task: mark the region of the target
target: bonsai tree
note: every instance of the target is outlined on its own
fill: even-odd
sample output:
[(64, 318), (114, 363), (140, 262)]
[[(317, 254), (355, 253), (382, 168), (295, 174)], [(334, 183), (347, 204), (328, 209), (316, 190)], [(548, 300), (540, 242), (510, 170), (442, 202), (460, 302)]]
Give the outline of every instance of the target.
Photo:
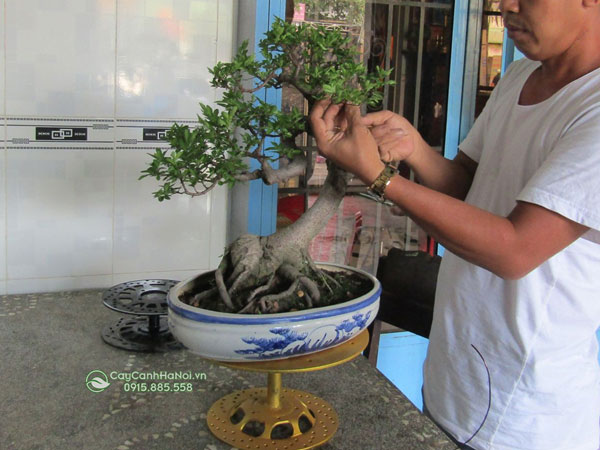
[[(178, 194), (193, 196), (204, 195), (216, 186), (259, 179), (269, 185), (283, 182), (304, 173), (309, 158), (307, 149), (296, 146), (296, 137), (309, 130), (307, 118), (297, 108), (285, 113), (254, 95), (259, 89), (292, 86), (302, 94), (311, 107), (318, 99), (331, 98), (335, 103), (376, 104), (382, 99), (381, 89), (389, 72), (380, 69), (370, 75), (359, 59), (359, 50), (341, 30), (307, 24), (293, 25), (277, 19), (259, 44), (261, 60), (249, 55), (247, 42), (243, 43), (230, 63), (219, 62), (210, 70), (213, 86), (223, 89), (222, 99), (216, 102), (217, 109), (201, 103), (197, 127), (192, 129), (185, 125), (174, 124), (166, 134), (171, 151), (157, 149), (141, 177), (154, 177), (162, 183), (154, 195), (160, 202)], [(316, 202), (297, 221), (269, 236), (243, 235), (228, 246), (210, 284), (190, 296), (186, 301), (194, 306), (223, 311), (245, 313), (269, 313), (314, 307), (347, 300), (349, 287), (332, 275), (319, 269), (308, 255), (308, 245), (335, 213), (345, 194), (350, 175), (332, 163), (328, 163), (328, 174)], [(260, 168), (251, 171), (248, 162), (251, 158), (259, 162)]]

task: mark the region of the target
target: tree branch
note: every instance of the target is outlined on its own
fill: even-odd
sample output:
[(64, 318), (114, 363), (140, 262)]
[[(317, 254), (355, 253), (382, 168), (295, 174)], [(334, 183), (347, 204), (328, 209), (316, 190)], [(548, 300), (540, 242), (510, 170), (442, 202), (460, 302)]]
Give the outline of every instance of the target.
[(184, 193), (192, 197), (199, 196), (203, 195), (209, 192), (216, 187), (217, 183), (217, 179), (214, 179), (209, 182), (210, 183), (208, 187), (205, 186), (207, 185), (203, 182), (200, 183), (203, 185), (204, 190), (198, 191), (195, 186), (192, 187), (193, 191), (188, 188), (182, 180), (180, 180), (181, 189), (184, 191), (179, 193)]
[(254, 88), (249, 89), (241, 87), (240, 85), (240, 88), (241, 92), (246, 93), (254, 93), (263, 88), (273, 79), (277, 77), (275, 72), (271, 72), (264, 80), (260, 80), (262, 81), (262, 83)]
[(286, 165), (275, 170), (266, 160), (262, 162), (262, 178), (265, 183), (269, 185), (279, 183), (283, 183), (292, 178), (303, 174), (306, 166), (306, 157), (303, 153), (296, 156)]
[(244, 182), (250, 181), (258, 179), (262, 179), (262, 171), (260, 170), (254, 170), (256, 171), (248, 172), (243, 172), (239, 174), (236, 175), (235, 178), (237, 181)]

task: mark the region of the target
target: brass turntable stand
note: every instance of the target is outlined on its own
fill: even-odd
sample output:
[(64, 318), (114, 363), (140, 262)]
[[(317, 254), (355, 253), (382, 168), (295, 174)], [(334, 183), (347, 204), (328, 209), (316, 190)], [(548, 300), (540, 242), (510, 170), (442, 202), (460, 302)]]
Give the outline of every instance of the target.
[(324, 369), (338, 365), (353, 359), (366, 348), (369, 338), (368, 331), (364, 330), (357, 336), (338, 346), (314, 353), (281, 360), (250, 362), (235, 362), (213, 361), (218, 364), (241, 370), (264, 372), (268, 374), (268, 383), (266, 388), (255, 388), (237, 391), (223, 397), (213, 404), (207, 414), (208, 427), (217, 438), (239, 449), (260, 449), (297, 450), (310, 449), (322, 445), (332, 438), (338, 427), (338, 416), (332, 406), (322, 399), (306, 392), (282, 387), (282, 373), (306, 372)]

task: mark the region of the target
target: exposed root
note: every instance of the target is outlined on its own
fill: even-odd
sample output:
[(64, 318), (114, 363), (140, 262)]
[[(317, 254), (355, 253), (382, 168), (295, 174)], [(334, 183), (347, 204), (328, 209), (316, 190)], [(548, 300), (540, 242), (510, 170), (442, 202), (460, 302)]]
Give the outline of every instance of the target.
[[(313, 299), (318, 302), (320, 298), (320, 293), (317, 284), (307, 277), (303, 275), (298, 269), (288, 264), (284, 264), (278, 269), (277, 273), (283, 278), (291, 282), (290, 286), (284, 291), (277, 294), (273, 294), (262, 297), (259, 301), (261, 312), (277, 312), (282, 309), (286, 309), (288, 304), (293, 303), (298, 295), (303, 298), (309, 308), (313, 306)], [(300, 291), (301, 285), (306, 292)]]
[(243, 235), (230, 245), (214, 276), (214, 281), (206, 290), (190, 299), (194, 306), (209, 305), (220, 297), (219, 311), (243, 313), (273, 313), (330, 305), (333, 299), (346, 296), (346, 291), (337, 280), (338, 274), (332, 276), (318, 267), (310, 257), (303, 242), (283, 243), (274, 235), (263, 237)]
[(277, 294), (268, 295), (261, 298), (260, 302), (261, 306), (261, 312), (265, 313), (270, 312), (278, 312), (281, 308), (280, 302), (282, 302), (292, 296), (297, 289), (301, 281), (297, 279), (293, 282), (289, 288), (282, 292)]
[(190, 302), (190, 305), (196, 307), (200, 306), (201, 302), (213, 296), (218, 293), (218, 288), (214, 287), (216, 288), (209, 289), (201, 292), (195, 295), (194, 296)]
[(253, 291), (247, 301), (249, 302), (237, 313), (244, 313), (250, 311), (256, 304), (257, 299), (256, 298), (260, 293), (266, 292), (272, 289), (276, 283), (277, 279), (276, 274), (273, 274), (269, 280), (266, 285), (260, 286)]
[(324, 284), (331, 293), (333, 293), (333, 290), (326, 281), (328, 280), (338, 288), (341, 288), (340, 284), (335, 279), (325, 272), (319, 269), (308, 253), (307, 252), (304, 256), (307, 263), (310, 269), (316, 274), (321, 277)]
[(232, 280), (230, 291), (233, 294), (240, 289), (243, 284), (250, 278), (251, 272), (250, 268), (245, 268), (241, 271), (234, 277), (230, 277), (230, 280)]
[(253, 310), (256, 304), (256, 300), (253, 300), (247, 304), (241, 309), (236, 313), (241, 314), (242, 314), (250, 312)]
[(229, 253), (234, 270), (228, 278), (228, 284), (231, 286), (229, 292), (232, 295), (245, 287), (250, 282), (251, 284), (253, 276), (263, 259), (263, 247), (259, 237), (252, 235), (243, 235), (234, 242), (231, 247)]
[(328, 280), (339, 287), (340, 286), (338, 282), (332, 277), (328, 274), (322, 271), (319, 271), (318, 274), (321, 278), (324, 284), (330, 292), (330, 294), (334, 292), (332, 288), (327, 282), (327, 280)]
[(307, 293), (305, 293), (304, 296), (305, 301), (308, 308), (312, 308), (313, 307), (313, 303), (311, 298), (309, 294)]
[(220, 266), (215, 272), (215, 279), (217, 286), (218, 291), (221, 298), (227, 307), (231, 310), (235, 309), (230, 296), (225, 285), (223, 277), (223, 272)]
[[(308, 292), (308, 293), (314, 301), (318, 302), (320, 298), (320, 293), (318, 287), (316, 283), (306, 276), (302, 275), (300, 271), (294, 267), (288, 264), (281, 266), (279, 270), (282, 276), (291, 281), (298, 280), (304, 287)], [(317, 273), (322, 271), (317, 269)]]
[(314, 299), (317, 303), (320, 299), (320, 293), (317, 284), (309, 278), (305, 276), (301, 276), (299, 279), (300, 282), (308, 292), (306, 294), (311, 302), (310, 306), (308, 307), (312, 307), (312, 299)]

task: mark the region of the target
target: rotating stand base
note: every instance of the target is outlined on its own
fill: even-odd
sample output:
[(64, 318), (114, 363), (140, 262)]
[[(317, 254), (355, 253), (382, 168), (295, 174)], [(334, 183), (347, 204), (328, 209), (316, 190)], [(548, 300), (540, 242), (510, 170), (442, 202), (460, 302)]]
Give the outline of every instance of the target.
[(333, 437), (338, 427), (338, 417), (331, 405), (322, 399), (306, 392), (284, 388), (280, 394), (280, 407), (276, 409), (271, 408), (266, 400), (267, 396), (267, 388), (256, 388), (234, 392), (220, 399), (211, 407), (207, 414), (207, 420), (210, 431), (219, 439), (237, 448), (244, 449), (278, 449), (285, 448), (289, 450), (309, 449), (322, 445)]
[(322, 445), (332, 438), (338, 427), (338, 416), (332, 406), (322, 399), (306, 392), (282, 387), (282, 373), (304, 372), (325, 369), (349, 361), (359, 355), (366, 347), (369, 341), (368, 330), (363, 330), (357, 336), (335, 347), (313, 353), (280, 360), (251, 361), (239, 362), (213, 361), (218, 364), (234, 369), (268, 373), (267, 387), (237, 391), (223, 397), (213, 404), (207, 414), (207, 423), (210, 430), (218, 439), (239, 449), (270, 450), (298, 450), (311, 449)]
[(146, 352), (163, 352), (181, 349), (184, 347), (173, 337), (169, 330), (166, 317), (157, 317), (151, 316), (152, 324), (147, 316), (140, 316), (138, 317), (120, 317), (115, 323), (104, 328), (101, 335), (103, 340), (108, 344), (115, 347), (131, 351)]

